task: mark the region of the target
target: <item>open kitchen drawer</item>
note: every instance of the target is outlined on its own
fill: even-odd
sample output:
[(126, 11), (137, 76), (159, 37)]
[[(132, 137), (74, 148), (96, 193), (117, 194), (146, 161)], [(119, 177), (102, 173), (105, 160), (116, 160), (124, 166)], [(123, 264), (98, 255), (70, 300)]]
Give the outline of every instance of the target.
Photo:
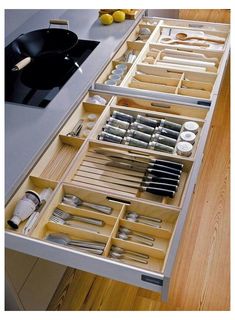
[[(98, 80), (94, 88), (106, 91), (110, 90), (117, 91), (115, 93), (128, 92), (128, 90), (121, 91), (118, 87), (130, 89), (129, 93), (136, 92), (137, 95), (153, 95), (157, 98), (188, 103), (207, 105), (210, 107), (213, 95), (218, 94), (219, 89), (223, 72), (229, 53), (229, 25), (210, 23), (198, 23), (190, 21), (180, 21), (172, 19), (167, 20), (159, 19), (144, 18), (140, 24), (154, 29), (151, 35), (148, 39), (137, 57), (124, 75), (120, 82), (116, 83), (112, 83)], [(179, 40), (175, 37), (182, 34), (193, 38), (183, 40)], [(117, 66), (112, 61), (114, 69)], [(107, 80), (108, 73), (105, 78), (101, 80)], [(218, 41), (218, 43), (211, 41)]]
[[(187, 100), (181, 99), (180, 95), (167, 93), (161, 94), (148, 90), (124, 87), (123, 83), (129, 80), (135, 70), (152, 70), (157, 71), (158, 67), (142, 63), (149, 46), (161, 46), (152, 41), (160, 27), (164, 25), (197, 28), (191, 22), (156, 18), (157, 24), (152, 26), (150, 38), (145, 42), (136, 44), (142, 46), (139, 55), (131, 66), (120, 86), (107, 86), (102, 83), (107, 75), (102, 74), (98, 90), (88, 92), (74, 112), (62, 127), (46, 151), (6, 206), (6, 244), (8, 248), (106, 277), (110, 278), (162, 293), (162, 299), (167, 301), (170, 280), (182, 232), (199, 173), (204, 151), (218, 92), (212, 90), (211, 96), (207, 105), (200, 104), (195, 98)], [(197, 122), (199, 126), (192, 154), (188, 157), (139, 147), (97, 140), (107, 120), (116, 110), (135, 117), (139, 115), (164, 120), (182, 125), (187, 121)], [(37, 226), (27, 235), (22, 234), (25, 221), (15, 231), (7, 223), (12, 216), (15, 206), (27, 190), (33, 190), (39, 193), (46, 187), (54, 190), (40, 214)], [(206, 76), (219, 88), (228, 54), (227, 43), (225, 51), (220, 53), (210, 52), (219, 58), (218, 72), (204, 72)], [(212, 31), (229, 32), (225, 25), (203, 23), (202, 28)], [(95, 242), (89, 252), (77, 246), (68, 245), (69, 240), (75, 245), (74, 241)], [(157, 174), (155, 181), (152, 169), (157, 170), (153, 165), (164, 165), (168, 167), (168, 176)], [(64, 196), (69, 194), (81, 198), (76, 207), (64, 202)], [(83, 128), (77, 136), (70, 135), (79, 119), (83, 119)], [(89, 132), (84, 134), (91, 113), (94, 122)], [(106, 100), (105, 104), (94, 102), (94, 95), (99, 95)], [(51, 218), (55, 213), (68, 215), (63, 220)], [(165, 183), (169, 186), (166, 179), (172, 179), (173, 188), (166, 192)], [(130, 43), (124, 45), (117, 59), (121, 58)], [(62, 242), (58, 243), (58, 238), (55, 234), (66, 235)], [(188, 76), (199, 77), (198, 73), (186, 71)], [(132, 36), (139, 30), (138, 26), (127, 41), (133, 42)], [(100, 211), (100, 206), (108, 207), (109, 211)], [(144, 26), (148, 25), (145, 19), (141, 22)], [(92, 209), (87, 203), (95, 204)], [(120, 158), (124, 158), (120, 165)], [(162, 187), (158, 186), (160, 180)], [(108, 65), (109, 71), (112, 65)]]

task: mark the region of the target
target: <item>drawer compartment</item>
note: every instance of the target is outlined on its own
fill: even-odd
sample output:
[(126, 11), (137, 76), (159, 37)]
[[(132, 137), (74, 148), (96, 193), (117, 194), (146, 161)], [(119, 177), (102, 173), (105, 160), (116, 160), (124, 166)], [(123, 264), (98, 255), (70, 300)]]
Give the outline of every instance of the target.
[(177, 104), (175, 104), (168, 102), (158, 100), (148, 99), (150, 100), (137, 98), (133, 96), (127, 96), (115, 95), (108, 105), (113, 106), (124, 106), (130, 108), (142, 109), (146, 111), (148, 110), (151, 111), (158, 112), (171, 115), (181, 116), (187, 118), (193, 118), (202, 120), (206, 120), (209, 109), (205, 107)]
[[(206, 75), (200, 72), (193, 71), (183, 70), (179, 67), (173, 67), (169, 64), (165, 66), (139, 64), (128, 75), (123, 82), (121, 86), (137, 89), (139, 93), (141, 89), (144, 90), (158, 92), (162, 92), (171, 94), (176, 95), (186, 95), (190, 97), (201, 98), (208, 101), (211, 100), (213, 92), (213, 86), (216, 79), (216, 75), (212, 73), (207, 73)], [(184, 87), (190, 87), (190, 90), (184, 90), (183, 91)]]
[(5, 226), (6, 230), (11, 231), (13, 231), (17, 233), (22, 234), (27, 220), (22, 221), (19, 225), (18, 229), (13, 229), (8, 225), (7, 221), (12, 218), (15, 208), (17, 204), (20, 200), (24, 196), (26, 191), (30, 190), (36, 192), (39, 196), (43, 189), (50, 188), (52, 189), (52, 193), (50, 197), (47, 199), (47, 203), (49, 203), (51, 199), (53, 194), (53, 190), (57, 187), (57, 182), (37, 177), (31, 176), (27, 177), (24, 182), (15, 194), (11, 200), (8, 204), (5, 209)]
[(185, 27), (181, 28), (173, 26), (170, 27), (166, 26), (160, 26), (151, 39), (151, 42), (156, 43), (160, 43), (166, 45), (170, 45), (173, 49), (178, 47), (183, 48), (190, 48), (192, 49), (197, 48), (205, 50), (205, 51), (210, 50), (215, 50), (222, 51), (225, 49), (227, 37), (228, 33), (223, 31), (219, 31), (206, 30), (194, 28), (195, 29)]
[(198, 68), (202, 68), (204, 72), (208, 72), (217, 73), (219, 65), (221, 60), (222, 54), (221, 52), (216, 52), (204, 51), (199, 49), (187, 50), (178, 48), (176, 49), (172, 48), (168, 45), (158, 44), (160, 45), (150, 44), (145, 49), (145, 53), (143, 53), (140, 62), (145, 64), (160, 65), (168, 64), (169, 66), (172, 64), (177, 64), (186, 70), (188, 69), (189, 71), (194, 68), (196, 72)]
[[(126, 148), (118, 146), (110, 147), (109, 143), (90, 142), (85, 147), (77, 160), (73, 165), (65, 181), (81, 187), (88, 187), (97, 190), (115, 194), (121, 196), (126, 196), (134, 198), (143, 199), (153, 202), (168, 204), (176, 206), (180, 206), (184, 197), (184, 190), (187, 184), (187, 179), (190, 173), (192, 162), (188, 160), (182, 160), (175, 157), (155, 155), (151, 151), (147, 151), (140, 152), (137, 148), (131, 147)], [(160, 179), (153, 179), (149, 181), (150, 178), (149, 173), (154, 171), (149, 170), (149, 160), (158, 160), (156, 159), (173, 161), (183, 165), (182, 172), (177, 175), (167, 175), (168, 176), (179, 182)], [(155, 188), (156, 184), (151, 184), (151, 182), (159, 182), (156, 187), (168, 187), (160, 183), (172, 182), (178, 184), (173, 193), (163, 191), (159, 196), (150, 192), (153, 190), (145, 189), (147, 187)], [(158, 177), (166, 177), (165, 173), (159, 173)], [(125, 160), (127, 157), (134, 160)], [(141, 165), (138, 161), (144, 162)], [(115, 158), (119, 155), (118, 159)]]
[[(96, 129), (91, 136), (91, 139), (101, 140), (110, 143), (122, 144), (124, 147), (135, 146), (131, 141), (129, 146), (127, 140), (128, 135), (140, 141), (140, 146), (136, 148), (140, 150), (145, 149), (152, 149), (156, 152), (162, 154), (171, 154), (177, 157), (184, 157), (183, 155), (177, 154), (177, 146), (181, 139), (181, 135), (184, 130), (184, 124), (190, 121), (197, 123), (199, 127), (198, 131), (195, 135), (195, 140), (192, 144), (192, 151), (191, 155), (187, 155), (191, 158), (194, 158), (204, 121), (197, 118), (178, 116), (161, 112), (147, 111), (144, 109), (131, 108), (114, 105), (110, 105), (110, 107), (106, 109), (104, 115), (97, 125)], [(143, 116), (146, 120), (150, 119), (157, 121), (168, 121), (182, 127), (179, 131), (167, 131), (168, 129), (161, 128), (161, 126), (154, 128), (148, 126), (147, 129), (151, 131), (143, 131), (144, 135), (141, 131), (142, 129), (137, 126), (144, 122), (139, 121), (137, 116)], [(119, 130), (118, 126), (119, 126), (114, 117), (115, 112), (119, 112), (123, 114), (132, 116), (134, 120), (130, 124), (126, 124), (120, 132), (114, 130)], [(154, 140), (162, 144), (166, 145), (166, 150), (159, 148), (153, 149), (151, 144)], [(111, 142), (110, 137), (118, 139)], [(171, 137), (170, 141), (167, 142), (167, 137)], [(161, 136), (155, 136), (159, 131)], [(143, 147), (141, 144), (143, 140)], [(112, 136), (108, 135), (112, 133)], [(166, 138), (163, 138), (165, 134)], [(144, 134), (147, 133), (147, 136)], [(125, 105), (125, 98), (124, 103)]]

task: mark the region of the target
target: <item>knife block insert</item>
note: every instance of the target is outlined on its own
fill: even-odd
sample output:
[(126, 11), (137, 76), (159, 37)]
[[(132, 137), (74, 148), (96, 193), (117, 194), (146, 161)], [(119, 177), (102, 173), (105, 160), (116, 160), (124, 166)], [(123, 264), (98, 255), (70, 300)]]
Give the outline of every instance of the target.
[[(178, 157), (162, 156), (155, 154), (148, 150), (142, 152), (136, 151), (137, 148), (128, 147), (127, 149), (120, 147), (115, 147), (115, 149), (109, 146), (109, 143), (89, 142), (84, 147), (79, 156), (73, 164), (66, 176), (65, 181), (84, 188), (88, 187), (94, 190), (103, 191), (125, 197), (144, 199), (148, 201), (153, 202), (168, 204), (176, 206), (180, 206), (183, 200), (185, 187), (187, 183), (187, 178), (192, 166), (192, 161), (180, 159)], [(95, 152), (99, 149), (104, 149), (107, 151), (112, 151), (119, 152), (121, 157), (127, 154), (131, 155), (135, 154), (143, 156), (147, 162), (153, 159), (162, 159), (174, 161), (184, 165), (180, 178), (179, 186), (173, 198), (157, 195), (144, 191), (139, 191), (142, 182), (145, 176), (145, 172), (140, 172), (129, 168), (125, 169), (110, 165), (113, 159), (102, 154)]]

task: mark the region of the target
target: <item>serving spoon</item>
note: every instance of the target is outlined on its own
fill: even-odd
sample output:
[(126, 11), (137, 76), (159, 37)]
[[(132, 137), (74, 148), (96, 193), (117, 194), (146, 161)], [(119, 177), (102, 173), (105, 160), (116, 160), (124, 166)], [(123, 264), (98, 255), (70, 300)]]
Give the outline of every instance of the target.
[(214, 39), (202, 37), (193, 36), (189, 36), (185, 33), (177, 33), (176, 35), (176, 39), (179, 40), (183, 41), (188, 40), (196, 39), (197, 40), (201, 40), (205, 41), (212, 42), (220, 44), (224, 44), (225, 41), (224, 40)]

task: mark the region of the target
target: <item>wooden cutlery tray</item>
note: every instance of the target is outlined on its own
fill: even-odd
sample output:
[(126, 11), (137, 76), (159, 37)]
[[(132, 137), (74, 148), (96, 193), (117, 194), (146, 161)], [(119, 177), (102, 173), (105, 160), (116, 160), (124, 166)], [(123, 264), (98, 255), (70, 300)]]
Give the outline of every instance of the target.
[(145, 90), (157, 92), (160, 92), (177, 95), (181, 95), (198, 98), (202, 98), (206, 100), (210, 100), (212, 96), (213, 88), (216, 79), (216, 75), (212, 73), (204, 74), (199, 72), (195, 72), (184, 70), (180, 70), (180, 68), (172, 68), (168, 65), (166, 68), (152, 65), (138, 64), (135, 69), (132, 69), (132, 73), (129, 73), (129, 76), (124, 79), (126, 80), (122, 82), (122, 86), (127, 87), (134, 88), (138, 90)]
[[(155, 272), (163, 272), (164, 264), (165, 260), (178, 217), (179, 210), (172, 208), (166, 208), (160, 205), (154, 204), (150, 204), (132, 200), (126, 197), (122, 197), (118, 198), (106, 193), (92, 191), (88, 189), (77, 187), (67, 184), (61, 184), (43, 215), (39, 225), (34, 231), (31, 236), (40, 239), (45, 239), (50, 234), (65, 234), (72, 239), (79, 239), (103, 242), (105, 246), (102, 256), (106, 259), (111, 259), (110, 252), (112, 246), (116, 246), (126, 250), (136, 251), (134, 252), (150, 255), (147, 264), (143, 264), (137, 261), (123, 261), (125, 263)], [(50, 217), (56, 207), (70, 213), (70, 214), (101, 219), (106, 224), (101, 227), (93, 226), (82, 223), (77, 223), (76, 227), (58, 224), (50, 221)], [(106, 215), (85, 207), (77, 208), (61, 204), (62, 199), (64, 194), (72, 194), (78, 196), (85, 201), (108, 206), (112, 208), (112, 215)], [(127, 228), (135, 232), (140, 232), (152, 237), (154, 239), (152, 247), (135, 241), (119, 239), (117, 234), (120, 227)], [(147, 225), (140, 222), (131, 222), (125, 219), (127, 212), (135, 212), (140, 215), (142, 214), (150, 218), (156, 218), (162, 220), (158, 228)], [(88, 225), (91, 231), (84, 230)]]

